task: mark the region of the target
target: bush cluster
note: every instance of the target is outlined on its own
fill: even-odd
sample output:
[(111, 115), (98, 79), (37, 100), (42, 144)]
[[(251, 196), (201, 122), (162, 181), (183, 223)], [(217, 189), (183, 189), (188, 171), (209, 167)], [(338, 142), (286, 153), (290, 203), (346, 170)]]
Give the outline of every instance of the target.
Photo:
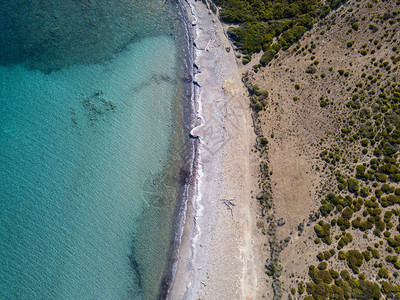
[[(281, 49), (285, 50), (302, 37), (304, 33), (312, 27), (313, 20), (319, 17), (323, 18), (332, 10), (340, 6), (346, 0), (331, 0), (327, 1), (315, 0), (238, 0), (213, 0), (215, 4), (220, 7), (220, 17), (223, 22), (230, 24), (234, 24), (239, 26), (233, 26), (228, 29), (228, 35), (238, 50), (246, 55), (255, 53), (263, 50), (264, 53), (260, 61), (263, 66), (267, 65)], [(272, 45), (273, 37), (278, 37), (278, 42)], [(246, 58), (246, 63), (248, 62), (248, 58)]]
[(330, 232), (331, 226), (330, 224), (325, 222), (321, 220), (319, 223), (314, 226), (314, 230), (315, 230), (317, 236), (325, 243), (329, 245), (332, 243), (331, 234)]

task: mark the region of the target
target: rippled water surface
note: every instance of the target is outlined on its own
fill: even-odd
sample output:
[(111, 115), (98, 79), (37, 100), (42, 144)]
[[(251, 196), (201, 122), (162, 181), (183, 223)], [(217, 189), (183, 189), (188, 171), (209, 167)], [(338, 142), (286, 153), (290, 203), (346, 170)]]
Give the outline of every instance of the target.
[(168, 257), (179, 200), (178, 174), (181, 169), (179, 151), (182, 147), (184, 132), (183, 115), (185, 82), (183, 25), (176, 9), (168, 0), (100, 0), (8, 1), (0, 0), (0, 238), (2, 242), (0, 249), (0, 299), (154, 299), (158, 295), (168, 261)]

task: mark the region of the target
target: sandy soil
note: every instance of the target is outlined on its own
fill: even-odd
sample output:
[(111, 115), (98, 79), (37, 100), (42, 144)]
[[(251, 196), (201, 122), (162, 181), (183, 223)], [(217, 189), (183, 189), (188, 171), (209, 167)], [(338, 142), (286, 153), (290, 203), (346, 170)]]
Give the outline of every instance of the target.
[[(258, 119), (262, 135), (269, 139), (268, 156), (273, 199), (275, 219), (284, 219), (285, 225), (277, 228), (277, 237), (281, 240), (290, 235), (292, 242), (280, 253), (282, 294), (284, 298), (288, 297), (291, 287), (297, 287), (296, 280), (308, 280), (308, 264), (318, 264), (316, 257), (318, 252), (334, 248), (324, 245), (316, 246), (313, 241), (316, 237), (313, 229), (314, 223), (309, 221), (309, 215), (319, 209), (321, 197), (325, 197), (330, 186), (337, 185), (336, 179), (331, 183), (331, 173), (323, 169), (323, 165), (317, 157), (321, 151), (338, 143), (341, 125), (339, 117), (344, 117), (345, 103), (351, 98), (352, 90), (347, 88), (355, 85), (360, 78), (362, 72), (368, 72), (371, 56), (362, 56), (359, 51), (366, 42), (369, 49), (377, 49), (371, 41), (382, 39), (383, 27), (376, 33), (366, 29), (372, 18), (394, 9), (389, 2), (374, 6), (373, 10), (355, 1), (349, 1), (336, 12), (334, 10), (324, 21), (317, 23), (311, 31), (306, 33), (299, 42), (302, 46), (316, 44), (312, 53), (305, 51), (305, 55), (295, 55), (295, 45), (285, 52), (281, 52), (279, 58), (273, 60), (270, 65), (257, 73), (249, 72), (250, 84), (258, 84), (261, 90), (269, 91), (269, 97), (266, 111), (262, 112)], [(335, 17), (337, 24), (328, 29), (326, 20), (330, 20), (332, 14), (340, 16), (351, 8), (355, 13), (355, 18), (360, 20), (360, 31), (347, 32), (351, 25), (350, 18)], [(344, 250), (355, 248), (365, 249), (366, 245), (359, 231), (351, 231), (356, 240)], [(384, 59), (390, 61), (391, 46), (383, 42), (383, 50), (374, 54), (377, 60)], [(320, 97), (329, 98), (331, 105), (322, 109), (320, 105)], [(344, 69), (351, 74), (348, 78), (338, 76), (338, 69)], [(315, 67), (315, 75), (305, 72), (311, 64)], [(368, 274), (376, 274), (365, 266), (365, 272), (370, 280), (375, 280)], [(339, 260), (334, 266), (339, 270), (345, 268)], [(352, 50), (346, 45), (349, 40), (355, 41)], [(300, 237), (298, 227), (300, 223), (305, 225)], [(296, 89), (294, 84), (299, 84), (300, 88)], [(360, 161), (367, 159), (360, 156)]]
[[(193, 19), (193, 28), (195, 36), (195, 63), (199, 70), (195, 77), (198, 108), (199, 126), (192, 130), (192, 134), (198, 136), (201, 141), (199, 163), (199, 177), (196, 188), (196, 195), (188, 205), (186, 224), (184, 230), (175, 280), (169, 295), (169, 299), (259, 299), (265, 287), (264, 263), (266, 258), (264, 246), (265, 238), (255, 226), (260, 209), (253, 195), (257, 190), (258, 158), (251, 153), (256, 138), (253, 129), (247, 94), (242, 82), (235, 55), (218, 19), (202, 1), (187, 0)], [(231, 199), (231, 203), (223, 201)]]

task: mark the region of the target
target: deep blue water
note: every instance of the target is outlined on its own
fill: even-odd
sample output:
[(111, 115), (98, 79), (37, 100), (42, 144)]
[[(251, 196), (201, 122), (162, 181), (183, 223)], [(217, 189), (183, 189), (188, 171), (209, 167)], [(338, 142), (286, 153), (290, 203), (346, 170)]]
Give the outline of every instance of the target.
[(155, 299), (160, 291), (160, 285), (165, 275), (181, 190), (178, 174), (182, 167), (180, 153), (184, 140), (185, 83), (181, 80), (185, 73), (183, 26), (175, 7), (165, 0), (50, 1), (0, 1), (0, 284), (0, 299)]

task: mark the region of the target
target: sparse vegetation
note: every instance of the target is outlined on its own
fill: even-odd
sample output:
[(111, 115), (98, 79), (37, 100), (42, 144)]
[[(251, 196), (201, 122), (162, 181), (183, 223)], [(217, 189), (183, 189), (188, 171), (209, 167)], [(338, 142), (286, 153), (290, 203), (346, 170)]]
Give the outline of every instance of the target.
[[(400, 29), (399, 14), (392, 1), (357, 1), (353, 0), (318, 21), (313, 29), (291, 48), (294, 52), (277, 55), (282, 47), (274, 46), (280, 43), (281, 33), (263, 54), (269, 58), (262, 64), (268, 68), (254, 80), (268, 87), (270, 102), (259, 112), (255, 121), (265, 136), (279, 133), (268, 143), (277, 151), (293, 138), (301, 142), (303, 138), (308, 141), (292, 151), (300, 157), (307, 156), (307, 162), (312, 162), (312, 170), (322, 178), (319, 182), (313, 204), (318, 203), (316, 209), (310, 212), (309, 220), (305, 219), (298, 227), (299, 242), (294, 241), (290, 254), (302, 259), (306, 250), (315, 254), (309, 259), (305, 258), (309, 266), (307, 274), (298, 273), (285, 279), (292, 285), (285, 286), (295, 299), (391, 299), (400, 296), (398, 281), (400, 245), (400, 171), (399, 160), (400, 138), (400, 101), (399, 66), (400, 57), (397, 33)], [(305, 290), (302, 294), (298, 284), (306, 274), (309, 279), (304, 281)], [(292, 293), (291, 287), (297, 287), (296, 293)], [(262, 127), (264, 120), (272, 121)], [(278, 126), (286, 126), (285, 130), (279, 130)], [(264, 75), (270, 82), (263, 83)], [(277, 75), (267, 76), (268, 71)], [(274, 57), (278, 58), (268, 67)], [(304, 230), (306, 237), (301, 238)], [(308, 134), (313, 137), (304, 138)]]

